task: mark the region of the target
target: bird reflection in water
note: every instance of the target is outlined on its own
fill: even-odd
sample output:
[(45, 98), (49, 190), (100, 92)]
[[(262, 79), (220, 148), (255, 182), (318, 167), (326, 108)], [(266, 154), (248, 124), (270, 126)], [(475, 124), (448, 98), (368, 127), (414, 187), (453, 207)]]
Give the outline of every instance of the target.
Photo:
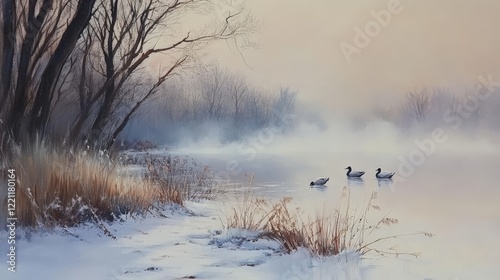
[(362, 178), (358, 177), (349, 177), (347, 178), (348, 184), (348, 186), (364, 186), (364, 180)]
[(379, 178), (377, 179), (378, 183), (378, 187), (389, 187), (393, 185), (393, 179), (389, 178)]

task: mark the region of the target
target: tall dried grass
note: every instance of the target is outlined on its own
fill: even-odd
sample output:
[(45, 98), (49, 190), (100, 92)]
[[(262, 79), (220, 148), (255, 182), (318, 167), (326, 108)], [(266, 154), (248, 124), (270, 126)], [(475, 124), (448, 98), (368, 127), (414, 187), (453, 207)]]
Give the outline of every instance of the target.
[(120, 164), (110, 159), (106, 154), (94, 155), (86, 151), (80, 152), (63, 151), (49, 147), (42, 143), (38, 143), (26, 148), (14, 147), (8, 162), (3, 163), (3, 167), (15, 169), (17, 176), (16, 215), (21, 226), (34, 227), (73, 226), (84, 222), (91, 221), (102, 224), (102, 221), (112, 221), (125, 214), (143, 214), (158, 201), (158, 187), (146, 181), (119, 174)]
[(178, 156), (170, 157), (172, 156), (157, 157), (149, 156), (145, 158), (145, 164), (146, 170), (145, 177), (147, 181), (155, 185), (159, 186), (161, 196), (167, 198), (175, 203), (182, 205), (184, 201), (189, 200), (195, 201), (205, 199), (213, 199), (219, 196), (223, 193), (223, 189), (219, 183), (215, 181), (212, 170), (207, 166), (201, 165), (193, 159), (183, 158)]
[(291, 208), (290, 204), (292, 200), (289, 196), (274, 203), (256, 197), (247, 192), (242, 200), (226, 217), (226, 225), (230, 228), (240, 228), (261, 231), (263, 236), (276, 241), (280, 243), (284, 251), (288, 253), (303, 248), (308, 249), (313, 256), (329, 256), (336, 255), (344, 251), (354, 251), (364, 254), (375, 252), (381, 255), (389, 254), (419, 256), (418, 252), (400, 252), (393, 248), (385, 249), (377, 248), (377, 244), (385, 240), (415, 235), (433, 236), (429, 233), (419, 232), (375, 237), (374, 233), (382, 227), (397, 224), (399, 220), (385, 216), (370, 223), (369, 215), (370, 211), (381, 211), (380, 207), (372, 203), (376, 197), (376, 193), (373, 193), (366, 206), (362, 211), (355, 211), (350, 205), (350, 193), (348, 188), (344, 188), (338, 208), (329, 213), (322, 213), (313, 218), (309, 217), (305, 219), (298, 208)]
[[(127, 167), (118, 160), (113, 160), (106, 152), (92, 153), (88, 151), (75, 151), (59, 148), (53, 148), (46, 144), (39, 142), (28, 147), (11, 146), (8, 159), (4, 158), (0, 159), (0, 171), (5, 176), (5, 169), (15, 169), (17, 178), (16, 213), (20, 226), (35, 227), (73, 226), (87, 222), (95, 222), (106, 232), (103, 222), (116, 220), (125, 215), (143, 215), (165, 203), (175, 203), (183, 206), (185, 200), (210, 199), (219, 194), (221, 189), (215, 184), (211, 170), (206, 167), (179, 157), (156, 159), (150, 158), (146, 160), (144, 176), (129, 176), (125, 171)], [(1, 216), (5, 216), (6, 204), (0, 211)], [(5, 178), (0, 178), (0, 184), (5, 184)]]
[(254, 231), (258, 231), (263, 229), (268, 221), (269, 217), (272, 213), (272, 208), (270, 209), (270, 204), (267, 200), (259, 198), (254, 197), (248, 194), (244, 194), (242, 201), (238, 201), (238, 205), (232, 207), (232, 211), (226, 218), (226, 224), (228, 228), (237, 228), (246, 229)]

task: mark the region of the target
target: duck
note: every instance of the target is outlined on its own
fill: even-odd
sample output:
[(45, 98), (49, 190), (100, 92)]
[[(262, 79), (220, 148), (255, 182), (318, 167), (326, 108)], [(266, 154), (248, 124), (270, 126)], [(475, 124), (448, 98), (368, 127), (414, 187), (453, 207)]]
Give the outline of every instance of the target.
[(383, 179), (390, 179), (394, 176), (395, 172), (383, 172), (382, 173), (381, 168), (377, 168), (376, 171), (376, 178)]
[(326, 184), (329, 180), (329, 178), (325, 177), (321, 177), (323, 178), (319, 178), (314, 181), (311, 181), (310, 185), (311, 187), (316, 185), (317, 186), (322, 186)]
[(346, 167), (348, 168), (344, 168), (348, 170), (347, 174), (346, 172), (347, 177), (360, 177), (366, 173), (363, 171), (352, 171), (352, 170), (351, 166)]

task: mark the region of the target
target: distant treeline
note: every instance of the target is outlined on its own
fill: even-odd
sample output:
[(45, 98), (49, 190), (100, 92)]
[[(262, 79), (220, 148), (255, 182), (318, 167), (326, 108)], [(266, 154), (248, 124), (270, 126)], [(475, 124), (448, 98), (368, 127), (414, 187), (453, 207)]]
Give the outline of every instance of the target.
[(192, 79), (164, 87), (164, 92), (157, 98), (146, 104), (131, 122), (124, 132), (121, 140), (128, 141), (143, 139), (150, 139), (162, 144), (175, 144), (186, 139), (200, 140), (206, 137), (212, 137), (223, 143), (240, 140), (252, 133), (269, 126), (278, 127), (282, 131), (289, 129), (292, 124), (289, 120), (291, 116), (295, 114), (297, 93), (287, 88), (282, 88), (273, 92), (265, 91), (250, 83), (241, 75), (235, 74), (217, 65), (210, 65), (205, 67)]
[(379, 106), (374, 108), (368, 118), (377, 118), (391, 123), (403, 130), (411, 130), (416, 128), (431, 129), (438, 127), (447, 128), (458, 131), (469, 132), (479, 131), (496, 132), (500, 132), (500, 92), (494, 88), (479, 84), (473, 87), (465, 88), (458, 90), (440, 87), (428, 88), (423, 87), (410, 90), (401, 100), (398, 105), (388, 106)]

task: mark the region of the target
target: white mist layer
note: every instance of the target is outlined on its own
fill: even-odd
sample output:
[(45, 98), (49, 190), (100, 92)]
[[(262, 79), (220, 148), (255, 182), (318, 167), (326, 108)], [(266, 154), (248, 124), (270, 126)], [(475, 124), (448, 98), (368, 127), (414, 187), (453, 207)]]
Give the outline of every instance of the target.
[[(315, 124), (301, 122), (293, 128), (292, 132), (281, 133), (278, 128), (268, 127), (254, 133), (243, 141), (231, 143), (222, 143), (220, 128), (216, 126), (206, 129), (209, 133), (200, 139), (192, 140), (191, 138), (177, 145), (176, 150), (196, 154), (223, 154), (246, 155), (256, 153), (283, 155), (309, 153), (314, 155), (327, 154), (340, 154), (349, 153), (369, 155), (384, 154), (390, 156), (403, 155), (417, 149), (423, 150), (422, 146), (426, 145), (435, 152), (461, 153), (499, 153), (496, 143), (500, 138), (497, 134), (493, 133), (488, 134), (482, 133), (466, 135), (466, 133), (451, 129), (444, 126), (419, 132), (415, 130), (411, 131), (403, 131), (391, 123), (380, 120), (368, 122), (364, 127), (355, 128), (348, 122), (335, 122), (327, 123), (326, 129)], [(436, 130), (440, 136), (437, 140), (433, 134)], [(432, 141), (434, 144), (427, 144)], [(431, 146), (435, 145), (435, 149)]]

